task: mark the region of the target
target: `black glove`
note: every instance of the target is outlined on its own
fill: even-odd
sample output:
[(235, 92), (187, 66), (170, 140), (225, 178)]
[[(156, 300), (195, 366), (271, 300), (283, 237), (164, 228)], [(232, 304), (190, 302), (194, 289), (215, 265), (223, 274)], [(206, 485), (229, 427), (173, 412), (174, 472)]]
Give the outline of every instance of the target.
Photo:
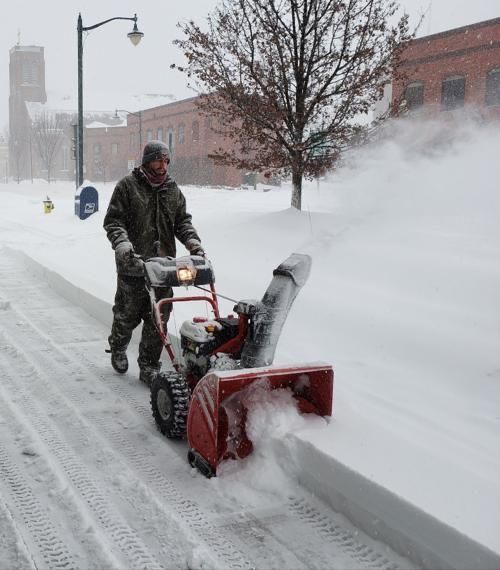
[(190, 255), (194, 255), (203, 257), (207, 256), (201, 244), (198, 240), (190, 240), (186, 245), (186, 246), (189, 251)]
[(206, 253), (202, 247), (200, 245), (198, 248), (190, 252), (191, 255), (197, 256), (206, 257)]
[(118, 244), (115, 248), (115, 256), (116, 262), (122, 264), (122, 265), (130, 262), (132, 258), (134, 251), (132, 244), (128, 241), (125, 241)]

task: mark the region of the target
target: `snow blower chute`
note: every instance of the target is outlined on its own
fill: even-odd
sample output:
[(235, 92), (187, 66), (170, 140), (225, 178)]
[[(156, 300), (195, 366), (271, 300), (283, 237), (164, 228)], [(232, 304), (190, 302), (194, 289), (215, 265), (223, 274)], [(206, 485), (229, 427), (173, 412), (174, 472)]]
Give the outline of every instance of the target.
[[(329, 364), (315, 363), (276, 366), (272, 364), (278, 340), (290, 308), (297, 294), (309, 276), (311, 260), (307, 255), (293, 253), (274, 270), (272, 279), (261, 301), (247, 300), (236, 302), (232, 314), (226, 317), (220, 316), (213, 269), (209, 260), (198, 256), (172, 258), (152, 258), (144, 263), (146, 283), (150, 296), (155, 325), (175, 370), (158, 373), (151, 386), (151, 403), (153, 416), (160, 431), (169, 438), (187, 437), (189, 448), (188, 457), (190, 464), (207, 476), (215, 476), (219, 463), (228, 458), (245, 458), (253, 449), (245, 430), (245, 422), (248, 411), (245, 401), (246, 393), (255, 386), (270, 390), (289, 389), (296, 400), (299, 412), (330, 416), (332, 411), (333, 387), (333, 370)], [(201, 301), (210, 305), (213, 313), (213, 319), (197, 317), (183, 323), (180, 329), (182, 363), (177, 359), (167, 337), (167, 330), (162, 318), (162, 309), (166, 303)], [(177, 287), (182, 285), (197, 287), (203, 294), (156, 300), (156, 287)]]

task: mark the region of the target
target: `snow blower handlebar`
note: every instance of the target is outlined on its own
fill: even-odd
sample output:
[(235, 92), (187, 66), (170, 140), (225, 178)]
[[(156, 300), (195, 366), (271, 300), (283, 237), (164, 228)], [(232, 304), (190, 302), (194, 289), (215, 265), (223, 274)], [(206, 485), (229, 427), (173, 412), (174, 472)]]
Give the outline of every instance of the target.
[(192, 255), (177, 258), (165, 257), (155, 257), (144, 260), (144, 271), (146, 279), (149, 285), (153, 287), (174, 287), (196, 285), (212, 285), (215, 281), (215, 277), (212, 265), (210, 261), (204, 257)]
[[(210, 261), (202, 256), (191, 255), (177, 258), (165, 257), (155, 257), (142, 259), (146, 287), (149, 292), (153, 317), (157, 330), (176, 370), (178, 370), (179, 366), (167, 338), (167, 330), (162, 316), (165, 306), (172, 305), (179, 302), (202, 301), (210, 304), (215, 318), (220, 319), (218, 303), (214, 284), (215, 278), (214, 272)], [(197, 295), (173, 297), (168, 297), (157, 299), (155, 288), (187, 287), (192, 285), (196, 286), (203, 285), (210, 285), (209, 295)]]

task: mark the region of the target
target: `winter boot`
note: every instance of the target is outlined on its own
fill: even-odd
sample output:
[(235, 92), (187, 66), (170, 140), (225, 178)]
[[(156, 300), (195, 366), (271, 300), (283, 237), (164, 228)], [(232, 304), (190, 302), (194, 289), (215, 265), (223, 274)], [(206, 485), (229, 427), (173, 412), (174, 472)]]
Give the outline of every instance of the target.
[(111, 349), (111, 362), (112, 366), (117, 373), (124, 374), (128, 369), (128, 359), (125, 350)]
[(160, 371), (160, 364), (156, 365), (144, 365), (140, 367), (140, 373), (139, 380), (144, 383), (148, 386), (151, 386), (155, 377)]

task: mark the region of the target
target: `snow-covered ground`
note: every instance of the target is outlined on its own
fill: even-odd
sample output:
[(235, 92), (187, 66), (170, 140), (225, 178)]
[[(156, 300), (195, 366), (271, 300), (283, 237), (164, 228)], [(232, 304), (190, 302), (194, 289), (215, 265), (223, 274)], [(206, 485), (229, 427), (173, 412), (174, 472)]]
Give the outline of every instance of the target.
[[(258, 410), (257, 425), (267, 427), (247, 461), (225, 466), (219, 478), (201, 482), (183, 461), (172, 461), (172, 479), (185, 477), (183, 493), (193, 509), (201, 509), (204, 493), (213, 493), (220, 505), (236, 504), (243, 515), (298, 498), (293, 508), (305, 517), (305, 493), (313, 492), (320, 507), (339, 510), (359, 528), (424, 567), (493, 568), (500, 563), (500, 199), (499, 124), (478, 127), (465, 120), (459, 124), (395, 124), (389, 138), (357, 153), (330, 179), (305, 184), (302, 213), (289, 208), (290, 187), (238, 190), (183, 187), (193, 219), (215, 268), (219, 293), (235, 299), (261, 298), (275, 267), (293, 251), (312, 255), (312, 274), (294, 303), (278, 345), (275, 363), (330, 361), (335, 369), (334, 415), (330, 421), (301, 417), (280, 401)], [(51, 561), (38, 561), (24, 528), (27, 523), (8, 483), (8, 470), (17, 442), (29, 479), (38, 459), (60, 481), (26, 484), (40, 510), (65, 509), (88, 528), (89, 550), (68, 527), (66, 548), (74, 557), (72, 564), (83, 569), (84, 552), (111, 552), (91, 562), (120, 568), (113, 531), (102, 538), (92, 513), (83, 507), (89, 482), (78, 484), (63, 480), (71, 470), (97, 473), (100, 465), (107, 484), (93, 500), (104, 501), (110, 480), (122, 490), (129, 487), (119, 468), (134, 442), (141, 447), (134, 428), (107, 443), (116, 462), (106, 461), (106, 447), (81, 452), (78, 424), (104, 426), (111, 411), (125, 424), (120, 397), (146, 412), (139, 430), (151, 450), (163, 445), (161, 452), (178, 459), (185, 450), (158, 437), (148, 416), (148, 393), (137, 383), (135, 363), (124, 379), (113, 374), (104, 351), (115, 284), (113, 255), (101, 225), (113, 185), (95, 184), (100, 194), (100, 211), (83, 222), (74, 215), (74, 185), (35, 183), (0, 185), (0, 245), (5, 257), (0, 274), (0, 351), (4, 364), (0, 387), (6, 417), (1, 417), (0, 456), (4, 480), (0, 485), (0, 534), (8, 567), (51, 566)], [(241, 566), (241, 559), (219, 556), (222, 545), (210, 553), (208, 537), (193, 523), (183, 535), (182, 516), (173, 508), (173, 521), (181, 527), (165, 533), (166, 544), (180, 536), (169, 567)], [(41, 337), (43, 345), (56, 343), (65, 355), (76, 354), (70, 373), (78, 379), (89, 375), (86, 392), (71, 386), (65, 408), (58, 401), (62, 372), (47, 373), (54, 364), (42, 357), (50, 347), (29, 353)], [(243, 552), (254, 552), (253, 567), (309, 567), (298, 555), (289, 559), (262, 554), (270, 544), (256, 534), (270, 532), (258, 515), (253, 547), (242, 532)], [(362, 567), (337, 554), (336, 545), (328, 543), (319, 558), (310, 557), (310, 567)], [(102, 321), (80, 321), (68, 328), (72, 313), (56, 293), (63, 293)], [(66, 433), (51, 432), (59, 404), (76, 420)], [(35, 384), (32, 391), (15, 383), (14, 369), (23, 358), (29, 359), (33, 370), (22, 377)], [(145, 537), (157, 514), (151, 506), (143, 523), (132, 522)], [(306, 532), (276, 523), (282, 533), (279, 544)], [(22, 287), (21, 259), (38, 276)], [(44, 214), (42, 200), (48, 195), (56, 204), (52, 213)], [(97, 409), (78, 415), (78, 404), (90, 405), (94, 394)], [(335, 515), (329, 512), (310, 516), (315, 526)], [(37, 425), (27, 410), (40, 415), (41, 436), (31, 429)], [(388, 563), (407, 568), (409, 563), (390, 554)], [(178, 325), (191, 315), (178, 311), (174, 322)], [(156, 506), (164, 513), (161, 484)], [(27, 432), (9, 438), (14, 425)], [(133, 489), (131, 501), (139, 502), (141, 489)], [(125, 518), (117, 526), (116, 537), (130, 521)], [(53, 332), (58, 330), (71, 337), (66, 343)], [(52, 283), (54, 298), (46, 288), (44, 278)], [(223, 302), (223, 312), (231, 312), (232, 302)], [(29, 303), (40, 298), (48, 307)], [(26, 340), (20, 332), (26, 324)]]

